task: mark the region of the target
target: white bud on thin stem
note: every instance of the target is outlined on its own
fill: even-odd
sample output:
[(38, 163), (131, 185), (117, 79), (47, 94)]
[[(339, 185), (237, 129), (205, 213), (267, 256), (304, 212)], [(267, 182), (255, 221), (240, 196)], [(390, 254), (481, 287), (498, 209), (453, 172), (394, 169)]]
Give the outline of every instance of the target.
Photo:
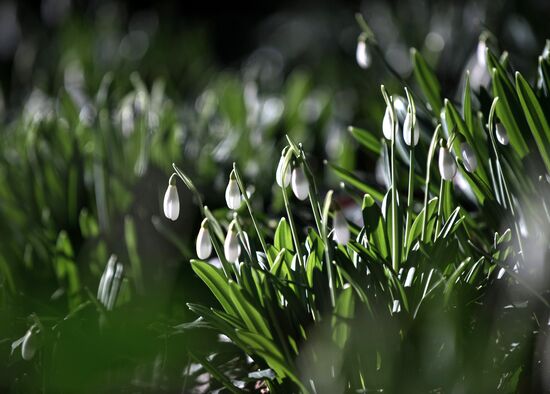
[(241, 204), (242, 197), (236, 179), (234, 172), (232, 170), (230, 177), (225, 193), (225, 197), (227, 205), (230, 209), (235, 210), (239, 208)]
[(212, 250), (212, 246), (208, 226), (208, 219), (205, 218), (202, 223), (197, 237), (196, 244), (196, 252), (199, 259), (204, 260), (210, 257)]
[[(289, 172), (289, 165), (286, 166), (286, 169), (284, 169), (285, 157), (284, 150), (282, 154), (277, 167), (276, 174), (276, 181), (279, 186), (279, 187), (283, 187), (283, 181), (284, 183), (284, 187), (286, 188), (290, 184), (291, 178)], [(284, 173), (284, 177), (283, 174), (283, 169), (285, 170)]]
[(293, 169), (292, 174), (291, 184), (292, 190), (297, 198), (303, 201), (308, 197), (309, 189), (309, 184), (303, 169), (299, 164)]
[(463, 162), (465, 167), (467, 171), (471, 173), (475, 171), (477, 167), (477, 158), (474, 151), (470, 145), (466, 142), (463, 142), (460, 146)]
[(344, 214), (341, 209), (337, 209), (334, 213), (333, 221), (334, 233), (334, 238), (338, 244), (346, 245), (350, 238), (350, 233), (348, 225), (346, 220)]
[(403, 136), (405, 143), (409, 146), (417, 146), (419, 139), (419, 132), (418, 125), (416, 121), (411, 112), (407, 112), (404, 122), (403, 129)]
[(439, 154), (439, 171), (441, 176), (444, 180), (448, 181), (452, 180), (456, 173), (457, 169), (456, 163), (452, 155), (446, 147), (440, 147)]
[(497, 123), (495, 129), (496, 127), (496, 135), (497, 139), (501, 145), (508, 145), (509, 143), (509, 138), (507, 132), (505, 128), (501, 123)]
[(390, 109), (391, 108), (387, 107), (385, 113), (383, 120), (382, 129), (384, 137), (388, 140), (392, 140), (392, 123)]
[(36, 353), (37, 345), (37, 340), (36, 336), (31, 327), (25, 335), (22, 345), (21, 350), (21, 354), (23, 359), (28, 361), (32, 359)]
[(227, 234), (224, 243), (224, 254), (226, 258), (229, 262), (234, 263), (238, 262), (241, 250), (237, 234), (236, 225), (235, 221), (232, 221), (229, 226)]
[(371, 57), (366, 44), (364, 37), (359, 37), (359, 38), (356, 50), (356, 60), (358, 64), (361, 68), (366, 69), (370, 66), (371, 62)]
[(174, 221), (178, 218), (180, 209), (179, 196), (175, 184), (176, 174), (173, 174), (170, 179), (168, 187), (165, 193), (163, 205), (164, 213), (167, 218)]

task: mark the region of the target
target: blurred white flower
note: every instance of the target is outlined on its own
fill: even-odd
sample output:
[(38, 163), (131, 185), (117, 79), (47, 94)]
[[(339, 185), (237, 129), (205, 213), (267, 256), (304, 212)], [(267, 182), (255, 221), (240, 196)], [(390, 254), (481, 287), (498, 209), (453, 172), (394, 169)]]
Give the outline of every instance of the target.
[(299, 164), (292, 171), (291, 183), (292, 190), (297, 198), (303, 201), (308, 197), (309, 189), (309, 184), (303, 169)]
[(358, 64), (361, 68), (366, 69), (370, 66), (371, 62), (371, 57), (367, 46), (364, 37), (360, 36), (357, 44), (356, 53), (356, 60)]
[(452, 155), (446, 147), (440, 147), (439, 154), (439, 171), (441, 176), (444, 180), (448, 181), (452, 180), (456, 173), (457, 169), (456, 163)]
[[(290, 184), (291, 180), (290, 174), (289, 173), (289, 169), (290, 165), (287, 165), (285, 169), (282, 167), (284, 167), (285, 157), (285, 152), (284, 150), (279, 161), (276, 172), (276, 180), (277, 184), (281, 187), (283, 187), (283, 181), (285, 189)], [(284, 170), (284, 177), (283, 174), (283, 168)]]
[(405, 143), (409, 146), (416, 146), (419, 141), (419, 133), (418, 124), (416, 120), (410, 112), (408, 111), (404, 121), (403, 130), (403, 136)]
[(212, 246), (208, 226), (208, 219), (205, 218), (201, 224), (201, 227), (198, 234), (196, 242), (196, 252), (199, 259), (204, 260), (210, 257), (212, 250)]
[(224, 254), (226, 258), (229, 262), (233, 263), (237, 263), (240, 255), (241, 249), (238, 238), (236, 228), (235, 230), (236, 224), (234, 220), (229, 225), (227, 234), (224, 243)]
[(232, 170), (230, 177), (225, 193), (225, 197), (227, 205), (230, 209), (235, 210), (239, 208), (241, 204), (242, 197), (235, 176), (234, 172)]
[(486, 40), (487, 39), (481, 38), (478, 43), (476, 50), (476, 55), (477, 61), (479, 65), (485, 67), (487, 63), (486, 59), (486, 55), (487, 45)]
[(508, 145), (509, 143), (509, 138), (506, 130), (503, 124), (501, 123), (497, 123), (496, 126), (496, 136), (499, 143), (503, 145)]
[(36, 353), (37, 347), (37, 340), (36, 335), (33, 331), (32, 326), (27, 332), (24, 337), (21, 349), (21, 354), (23, 359), (28, 361), (32, 359)]
[(342, 210), (337, 208), (334, 213), (333, 221), (334, 233), (334, 238), (338, 244), (346, 245), (350, 238), (350, 233), (348, 225), (346, 219)]
[(164, 213), (167, 218), (174, 221), (178, 218), (180, 209), (180, 205), (178, 193), (175, 184), (174, 174), (170, 179), (168, 187), (165, 193), (163, 205)]
[(460, 146), (463, 162), (465, 167), (467, 171), (471, 173), (475, 171), (477, 167), (478, 163), (477, 162), (477, 158), (472, 148), (467, 142), (463, 142)]

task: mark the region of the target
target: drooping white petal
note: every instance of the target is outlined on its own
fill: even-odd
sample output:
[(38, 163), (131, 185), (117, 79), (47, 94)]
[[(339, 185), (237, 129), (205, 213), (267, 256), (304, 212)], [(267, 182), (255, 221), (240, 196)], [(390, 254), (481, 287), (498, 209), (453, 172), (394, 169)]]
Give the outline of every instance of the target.
[(236, 231), (234, 228), (234, 223), (232, 222), (229, 226), (227, 234), (224, 243), (224, 254), (226, 258), (229, 262), (233, 263), (237, 263), (240, 255), (241, 249)]
[[(419, 140), (419, 132), (418, 125), (416, 120), (413, 122), (413, 118), (412, 114), (408, 112), (405, 118), (403, 128), (403, 136), (405, 143), (409, 146), (416, 146)], [(413, 124), (414, 123), (414, 128), (412, 124)]]
[(475, 171), (477, 167), (477, 158), (472, 148), (467, 142), (463, 142), (460, 146), (463, 162), (465, 167), (467, 171), (471, 173)]
[(477, 61), (479, 65), (485, 67), (486, 65), (486, 51), (487, 47), (486, 40), (482, 39), (478, 42), (478, 44), (476, 50), (476, 55)]
[(392, 140), (392, 125), (390, 109), (386, 108), (385, 114), (383, 120), (382, 129), (384, 137), (388, 140)]
[(293, 169), (292, 173), (291, 186), (293, 191), (295, 195), (298, 199), (303, 201), (308, 197), (309, 189), (309, 184), (303, 169), (299, 165)]
[(506, 130), (503, 124), (501, 123), (497, 123), (496, 126), (496, 137), (500, 144), (504, 145), (508, 145), (509, 143), (509, 138)]
[(356, 50), (356, 60), (358, 64), (361, 68), (366, 69), (370, 66), (371, 62), (371, 57), (367, 47), (366, 42), (362, 39), (361, 38), (358, 42)]
[(174, 185), (169, 185), (165, 193), (163, 205), (164, 213), (167, 218), (174, 221), (178, 218), (179, 214), (180, 208), (179, 198), (176, 186)]
[(28, 361), (32, 359), (36, 353), (37, 345), (37, 340), (36, 336), (30, 328), (25, 335), (22, 345), (21, 350), (21, 354), (23, 359)]
[(456, 162), (451, 154), (448, 149), (444, 147), (440, 147), (439, 154), (439, 169), (441, 176), (444, 180), (448, 181), (452, 180), (457, 170)]
[(289, 185), (291, 181), (291, 177), (289, 173), (289, 169), (290, 165), (287, 165), (287, 166), (284, 172), (285, 172), (285, 176), (283, 178), (283, 170), (285, 159), (285, 155), (283, 154), (280, 159), (277, 167), (276, 174), (276, 181), (279, 186), (279, 187), (283, 187), (283, 180), (285, 189)]
[(196, 243), (196, 252), (199, 259), (204, 260), (210, 257), (212, 250), (212, 246), (208, 229), (205, 225), (201, 225), (197, 238)]
[(241, 204), (241, 194), (237, 183), (235, 179), (230, 179), (227, 186), (225, 194), (226, 203), (229, 208), (235, 210), (239, 208)]
[(347, 222), (343, 213), (340, 209), (339, 209), (334, 212), (333, 224), (334, 230), (334, 238), (336, 242), (343, 245), (347, 244), (350, 238), (350, 233)]

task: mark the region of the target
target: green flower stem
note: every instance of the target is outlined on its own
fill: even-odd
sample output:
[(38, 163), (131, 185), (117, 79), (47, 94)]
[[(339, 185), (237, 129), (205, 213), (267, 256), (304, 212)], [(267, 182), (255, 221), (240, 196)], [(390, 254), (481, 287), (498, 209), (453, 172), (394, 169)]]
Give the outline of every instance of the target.
[(301, 159), (304, 166), (306, 176), (308, 180), (309, 184), (309, 188), (308, 193), (309, 199), (316, 224), (317, 230), (320, 235), (322, 231), (321, 214), (321, 205), (318, 198), (319, 194), (315, 180), (315, 178), (307, 160), (305, 153), (302, 148), (301, 144), (297, 145), (293, 142), (291, 138), (287, 135), (286, 137), (289, 143), (289, 145), (294, 152), (297, 157)]
[[(282, 187), (282, 193), (285, 207), (289, 221), (289, 224), (297, 255), (299, 264), (302, 269), (305, 274), (305, 265), (304, 263), (299, 240), (293, 216), (291, 211), (290, 204), (286, 187)], [(293, 149), (288, 149), (285, 155), (283, 164), (282, 175), (282, 183), (284, 186), (286, 177), (290, 175), (290, 171), (287, 171), (293, 153)]]
[(198, 190), (195, 186), (191, 179), (185, 174), (184, 174), (182, 170), (177, 167), (175, 163), (172, 164), (172, 165), (176, 174), (177, 174), (184, 183), (186, 186), (193, 194), (197, 200), (199, 207), (202, 216), (205, 217), (204, 206), (201, 196)]
[(250, 242), (247, 242), (247, 237), (245, 237), (245, 233), (241, 226), (239, 222), (237, 213), (235, 211), (234, 216), (235, 224), (236, 226), (238, 235), (241, 243), (244, 249), (245, 249), (249, 256), (251, 261), (255, 268), (260, 269), (262, 269), (261, 268), (257, 260), (255, 255), (251, 249), (247, 249), (246, 246), (250, 246)]
[(267, 250), (268, 250), (266, 242), (259, 228), (255, 218), (253, 212), (250, 202), (247, 195), (246, 190), (239, 174), (235, 163), (234, 162), (233, 167), (237, 183), (239, 187), (244, 200), (247, 207), (253, 224), (256, 232), (261, 244), (264, 253), (271, 267), (273, 264), (272, 260)]
[(329, 285), (329, 289), (331, 301), (331, 305), (333, 309), (336, 303), (335, 298), (334, 286), (334, 282), (332, 270), (332, 266), (331, 251), (329, 246), (328, 233), (328, 217), (331, 204), (332, 200), (333, 191), (329, 190), (326, 196), (323, 208), (322, 221), (322, 230), (321, 234), (325, 248), (325, 256), (327, 269), (327, 273)]
[(441, 221), (443, 220), (442, 217), (443, 216), (441, 210), (442, 212), (443, 201), (444, 185), (445, 179), (441, 178), (439, 194), (437, 213), (435, 226), (434, 237), (434, 241), (436, 240), (438, 235), (440, 222)]
[(427, 159), (426, 177), (425, 186), (424, 206), (423, 209), (424, 214), (422, 223), (421, 240), (423, 243), (425, 240), (425, 236), (427, 224), (429, 191), (430, 181), (431, 165), (437, 144), (438, 138), (439, 133), (441, 128), (441, 124), (439, 124), (436, 129), (433, 136), (431, 141)]
[(499, 182), (503, 187), (505, 196), (511, 213), (514, 220), (514, 227), (519, 248), (522, 259), (524, 259), (523, 247), (521, 239), (521, 235), (518, 224), (515, 211), (510, 195), (507, 183), (503, 173), (502, 168), (500, 161), (500, 157), (494, 137), (494, 113), (496, 109), (496, 105), (498, 101), (498, 96), (493, 101), (490, 111), (488, 121), (489, 136), (494, 153), (497, 167), (497, 175), (499, 178)]
[(393, 101), (388, 95), (385, 89), (384, 84), (381, 87), (382, 94), (385, 100), (386, 104), (390, 110), (391, 118), (392, 134), (390, 144), (390, 148), (391, 188), (391, 206), (392, 218), (391, 223), (392, 245), (392, 249), (391, 253), (392, 257), (392, 267), (397, 273), (399, 264), (398, 246), (397, 243), (398, 238), (397, 233), (398, 229), (397, 216), (397, 192), (395, 174), (395, 140), (397, 132), (397, 127), (398, 125), (394, 108)]
[(407, 209), (405, 229), (405, 233), (403, 245), (404, 245), (404, 259), (408, 255), (408, 251), (405, 246), (408, 244), (408, 239), (410, 235), (410, 230), (412, 219), (413, 210), (412, 209), (413, 205), (414, 191), (414, 146), (411, 146), (409, 158), (410, 163), (409, 166), (408, 192), (407, 205)]

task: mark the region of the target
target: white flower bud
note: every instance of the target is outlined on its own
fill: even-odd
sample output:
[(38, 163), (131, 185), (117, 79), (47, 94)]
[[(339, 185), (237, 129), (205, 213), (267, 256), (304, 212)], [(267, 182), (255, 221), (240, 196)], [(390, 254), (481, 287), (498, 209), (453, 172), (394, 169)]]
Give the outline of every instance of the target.
[(224, 254), (226, 258), (229, 262), (234, 263), (238, 262), (241, 250), (237, 234), (235, 227), (236, 226), (234, 220), (229, 225), (227, 234), (224, 243)]
[(126, 138), (133, 133), (134, 129), (134, 113), (132, 107), (129, 105), (124, 105), (120, 111), (121, 123), (121, 127), (122, 133)]
[(196, 252), (199, 259), (204, 260), (210, 257), (212, 250), (212, 246), (208, 226), (208, 220), (204, 219), (202, 223), (197, 237), (196, 244)]
[(419, 132), (418, 125), (416, 121), (413, 117), (411, 113), (407, 112), (404, 122), (403, 129), (403, 136), (405, 143), (409, 146), (417, 146), (419, 139)]
[(500, 144), (504, 145), (508, 145), (509, 143), (509, 138), (507, 132), (505, 128), (501, 123), (497, 123), (496, 126), (496, 137)]
[(37, 340), (36, 335), (30, 328), (27, 332), (24, 337), (21, 349), (21, 354), (23, 359), (28, 361), (32, 359), (36, 353), (37, 347)]
[(383, 120), (382, 129), (384, 137), (388, 140), (392, 140), (392, 124), (391, 117), (390, 108), (386, 108), (385, 114)]
[(480, 39), (477, 46), (476, 51), (476, 55), (477, 61), (480, 66), (485, 67), (487, 62), (486, 59), (486, 51), (487, 47), (486, 40), (484, 39)]
[(334, 231), (334, 238), (338, 244), (346, 245), (350, 238), (350, 233), (347, 222), (345, 218), (344, 214), (341, 209), (337, 209), (334, 213), (333, 223)]
[(361, 68), (366, 69), (370, 66), (371, 62), (371, 57), (368, 48), (364, 39), (364, 38), (360, 37), (358, 41), (357, 47), (356, 50), (356, 60), (358, 64)]
[(241, 204), (242, 197), (234, 173), (232, 172), (226, 189), (225, 196), (226, 201), (227, 205), (230, 209), (235, 210), (239, 208)]
[(452, 180), (456, 173), (457, 169), (456, 163), (452, 155), (446, 147), (440, 147), (439, 154), (439, 171), (441, 176), (444, 180), (448, 181)]
[(164, 213), (167, 218), (174, 221), (178, 218), (180, 209), (179, 197), (173, 176), (172, 176), (168, 187), (165, 193), (163, 205)]
[(308, 197), (309, 189), (309, 184), (303, 169), (299, 164), (293, 169), (292, 174), (291, 184), (292, 190), (297, 198), (303, 201)]
[(279, 187), (283, 187), (283, 180), (285, 189), (289, 185), (291, 181), (291, 177), (289, 173), (289, 169), (290, 165), (286, 166), (284, 178), (283, 175), (283, 170), (285, 159), (285, 154), (283, 153), (279, 161), (276, 172), (276, 181), (279, 186)]
[(475, 171), (477, 167), (477, 158), (472, 148), (467, 142), (463, 142), (460, 146), (463, 162), (465, 167), (467, 171), (471, 173)]

